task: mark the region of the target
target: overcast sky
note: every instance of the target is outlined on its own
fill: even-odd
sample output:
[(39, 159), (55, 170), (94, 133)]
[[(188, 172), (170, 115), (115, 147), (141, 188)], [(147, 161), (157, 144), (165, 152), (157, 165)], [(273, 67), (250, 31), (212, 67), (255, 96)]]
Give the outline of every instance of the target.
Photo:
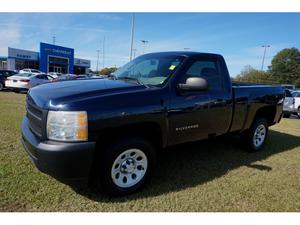
[[(223, 55), (227, 62), (229, 70), (232, 76), (237, 75), (245, 65), (249, 65), (260, 70), (263, 53), (262, 44), (272, 45), (267, 51), (265, 68), (269, 65), (272, 57), (280, 50), (287, 47), (295, 47), (300, 48), (300, 31), (299, 26), (300, 14), (278, 13), (253, 13), (249, 14), (231, 13), (137, 13), (136, 18), (134, 45), (138, 55), (143, 53), (143, 46), (141, 40), (149, 40), (144, 51), (149, 52), (183, 50), (187, 48), (194, 51), (218, 53)], [(96, 68), (97, 49), (102, 50), (102, 42), (105, 35), (105, 66), (120, 66), (129, 60), (130, 27), (132, 14), (124, 13), (67, 13), (63, 14), (53, 13), (0, 13), (0, 56), (7, 56), (7, 46), (30, 50), (39, 51), (39, 42), (52, 43), (52, 36), (56, 36), (56, 44), (63, 46), (75, 48), (75, 56), (92, 60), (92, 68)]]

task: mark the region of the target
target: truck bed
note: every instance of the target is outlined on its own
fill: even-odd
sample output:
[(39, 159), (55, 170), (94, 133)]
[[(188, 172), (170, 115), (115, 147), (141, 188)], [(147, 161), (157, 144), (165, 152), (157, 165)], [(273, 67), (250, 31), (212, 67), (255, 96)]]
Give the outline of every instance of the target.
[(272, 125), (280, 120), (282, 112), (281, 108), (283, 103), (278, 104), (278, 99), (283, 99), (284, 95), (283, 89), (281, 86), (257, 84), (239, 83), (232, 83), (233, 105), (233, 110), (232, 121), (230, 129), (230, 132), (237, 131), (242, 131), (249, 128), (258, 110), (267, 107), (270, 109), (270, 113), (275, 113), (273, 121), (269, 121), (269, 125)]

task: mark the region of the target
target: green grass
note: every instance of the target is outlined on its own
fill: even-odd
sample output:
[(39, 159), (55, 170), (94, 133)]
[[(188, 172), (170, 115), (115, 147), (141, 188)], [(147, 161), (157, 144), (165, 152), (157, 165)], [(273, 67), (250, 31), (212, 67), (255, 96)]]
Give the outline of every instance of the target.
[(23, 149), (20, 140), (20, 123), (25, 111), (25, 95), (6, 92), (0, 92), (0, 211), (142, 211), (300, 211), (300, 120), (294, 119), (283, 119), (279, 125), (273, 126), (263, 152), (249, 154), (243, 150), (236, 138), (218, 138), (213, 141), (206, 141), (174, 147), (161, 154), (156, 174), (149, 185), (138, 193), (122, 198), (110, 198), (103, 194), (98, 194), (88, 189), (75, 190), (40, 172), (33, 166)]

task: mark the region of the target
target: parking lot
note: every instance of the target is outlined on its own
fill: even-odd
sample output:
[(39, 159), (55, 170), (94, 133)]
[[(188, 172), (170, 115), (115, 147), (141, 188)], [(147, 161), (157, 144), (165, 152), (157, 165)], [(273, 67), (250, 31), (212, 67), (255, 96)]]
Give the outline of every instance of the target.
[(226, 137), (218, 138), (213, 141), (204, 141), (175, 147), (167, 150), (160, 157), (156, 174), (149, 185), (139, 193), (121, 198), (110, 198), (103, 194), (97, 194), (89, 189), (73, 189), (38, 171), (31, 163), (23, 149), (20, 140), (20, 124), (25, 112), (25, 95), (11, 92), (0, 92), (0, 184), (0, 211), (300, 211), (300, 189), (299, 185), (300, 179), (299, 173), (300, 169), (300, 120), (295, 118), (283, 119), (281, 123), (271, 128), (270, 134), (264, 151), (250, 154), (242, 150), (241, 143), (234, 137)]

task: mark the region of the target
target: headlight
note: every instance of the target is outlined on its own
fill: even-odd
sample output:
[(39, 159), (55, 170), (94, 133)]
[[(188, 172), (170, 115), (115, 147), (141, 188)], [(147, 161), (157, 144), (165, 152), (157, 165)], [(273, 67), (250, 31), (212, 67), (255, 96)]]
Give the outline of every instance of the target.
[(49, 111), (47, 119), (47, 135), (48, 139), (62, 141), (86, 141), (88, 138), (87, 111)]

